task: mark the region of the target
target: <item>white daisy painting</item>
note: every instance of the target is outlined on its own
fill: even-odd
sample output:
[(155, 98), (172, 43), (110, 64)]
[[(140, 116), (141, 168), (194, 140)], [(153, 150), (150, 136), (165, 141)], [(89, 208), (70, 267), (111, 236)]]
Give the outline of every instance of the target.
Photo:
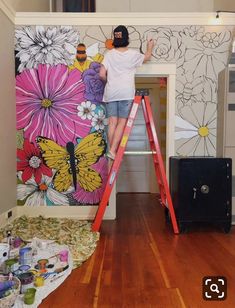
[(76, 47), (79, 41), (79, 33), (73, 28), (68, 26), (52, 27), (36, 26), (35, 28), (27, 26), (25, 26), (16, 29), (15, 34), (15, 42), (16, 58), (19, 58), (20, 64), (18, 68), (18, 72), (22, 72), (24, 69), (28, 69), (35, 68), (40, 64), (48, 64), (52, 65), (63, 64), (67, 65), (72, 64), (76, 54)]
[[(23, 185), (22, 178), (22, 172), (18, 172), (18, 178), (22, 183), (17, 185), (17, 200), (23, 201), (24, 205), (28, 206), (32, 206), (55, 205), (69, 205), (69, 200), (67, 195), (59, 192), (54, 189), (52, 185), (52, 177), (50, 177), (43, 175), (41, 179), (40, 183), (36, 183), (35, 179), (32, 177), (27, 181)], [(68, 193), (72, 192), (72, 188), (67, 192)]]
[(107, 125), (107, 119), (105, 118), (105, 114), (103, 109), (99, 109), (97, 115), (96, 113), (92, 119), (92, 122), (91, 123), (92, 127), (96, 130), (103, 130), (105, 129), (105, 125)]
[(84, 101), (86, 102), (82, 102), (79, 106), (78, 104), (77, 111), (78, 109), (78, 115), (82, 120), (86, 120), (86, 119), (90, 120), (94, 117), (95, 113), (96, 105), (91, 103), (90, 101)]
[(199, 103), (185, 106), (180, 109), (180, 116), (177, 114), (175, 123), (176, 129), (175, 134), (176, 146), (176, 155), (197, 156), (214, 156), (216, 148), (216, 117), (217, 105), (212, 103)]

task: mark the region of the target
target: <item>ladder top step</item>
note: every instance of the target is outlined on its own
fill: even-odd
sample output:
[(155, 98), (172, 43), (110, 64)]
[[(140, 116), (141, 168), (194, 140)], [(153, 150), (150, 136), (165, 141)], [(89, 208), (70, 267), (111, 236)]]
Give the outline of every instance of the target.
[(136, 89), (135, 97), (136, 96), (143, 96), (141, 97), (145, 96), (149, 96), (149, 89)]

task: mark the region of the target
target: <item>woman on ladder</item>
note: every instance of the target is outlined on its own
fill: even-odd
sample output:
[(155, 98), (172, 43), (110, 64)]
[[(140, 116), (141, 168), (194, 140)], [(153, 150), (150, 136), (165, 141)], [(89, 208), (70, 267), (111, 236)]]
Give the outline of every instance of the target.
[(105, 54), (100, 71), (100, 77), (106, 82), (103, 99), (106, 104), (106, 111), (108, 119), (108, 132), (109, 150), (106, 156), (113, 160), (114, 160), (118, 146), (122, 137), (123, 132), (133, 101), (135, 94), (135, 76), (136, 68), (140, 66), (151, 58), (152, 51), (154, 44), (153, 40), (149, 40), (147, 43), (147, 49), (144, 55), (137, 50), (128, 48), (129, 42), (129, 34), (127, 28), (123, 24), (114, 29), (114, 37), (113, 44), (114, 48)]

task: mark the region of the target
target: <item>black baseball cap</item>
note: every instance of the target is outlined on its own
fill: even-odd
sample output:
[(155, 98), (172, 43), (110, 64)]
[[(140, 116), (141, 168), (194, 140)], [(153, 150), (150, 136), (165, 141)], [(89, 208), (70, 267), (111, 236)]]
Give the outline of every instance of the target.
[(129, 45), (129, 35), (128, 31), (126, 27), (122, 25), (120, 25), (116, 27), (113, 32), (114, 37), (113, 42), (113, 46), (116, 47), (125, 47)]

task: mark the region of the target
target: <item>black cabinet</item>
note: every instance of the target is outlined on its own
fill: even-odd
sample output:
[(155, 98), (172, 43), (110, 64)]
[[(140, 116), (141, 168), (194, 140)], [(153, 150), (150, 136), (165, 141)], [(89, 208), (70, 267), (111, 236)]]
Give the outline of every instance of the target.
[(231, 225), (232, 177), (232, 160), (228, 158), (200, 157), (170, 157), (170, 190), (177, 220), (181, 231), (188, 227), (189, 223), (196, 222), (209, 222), (221, 224), (225, 232), (229, 232)]

